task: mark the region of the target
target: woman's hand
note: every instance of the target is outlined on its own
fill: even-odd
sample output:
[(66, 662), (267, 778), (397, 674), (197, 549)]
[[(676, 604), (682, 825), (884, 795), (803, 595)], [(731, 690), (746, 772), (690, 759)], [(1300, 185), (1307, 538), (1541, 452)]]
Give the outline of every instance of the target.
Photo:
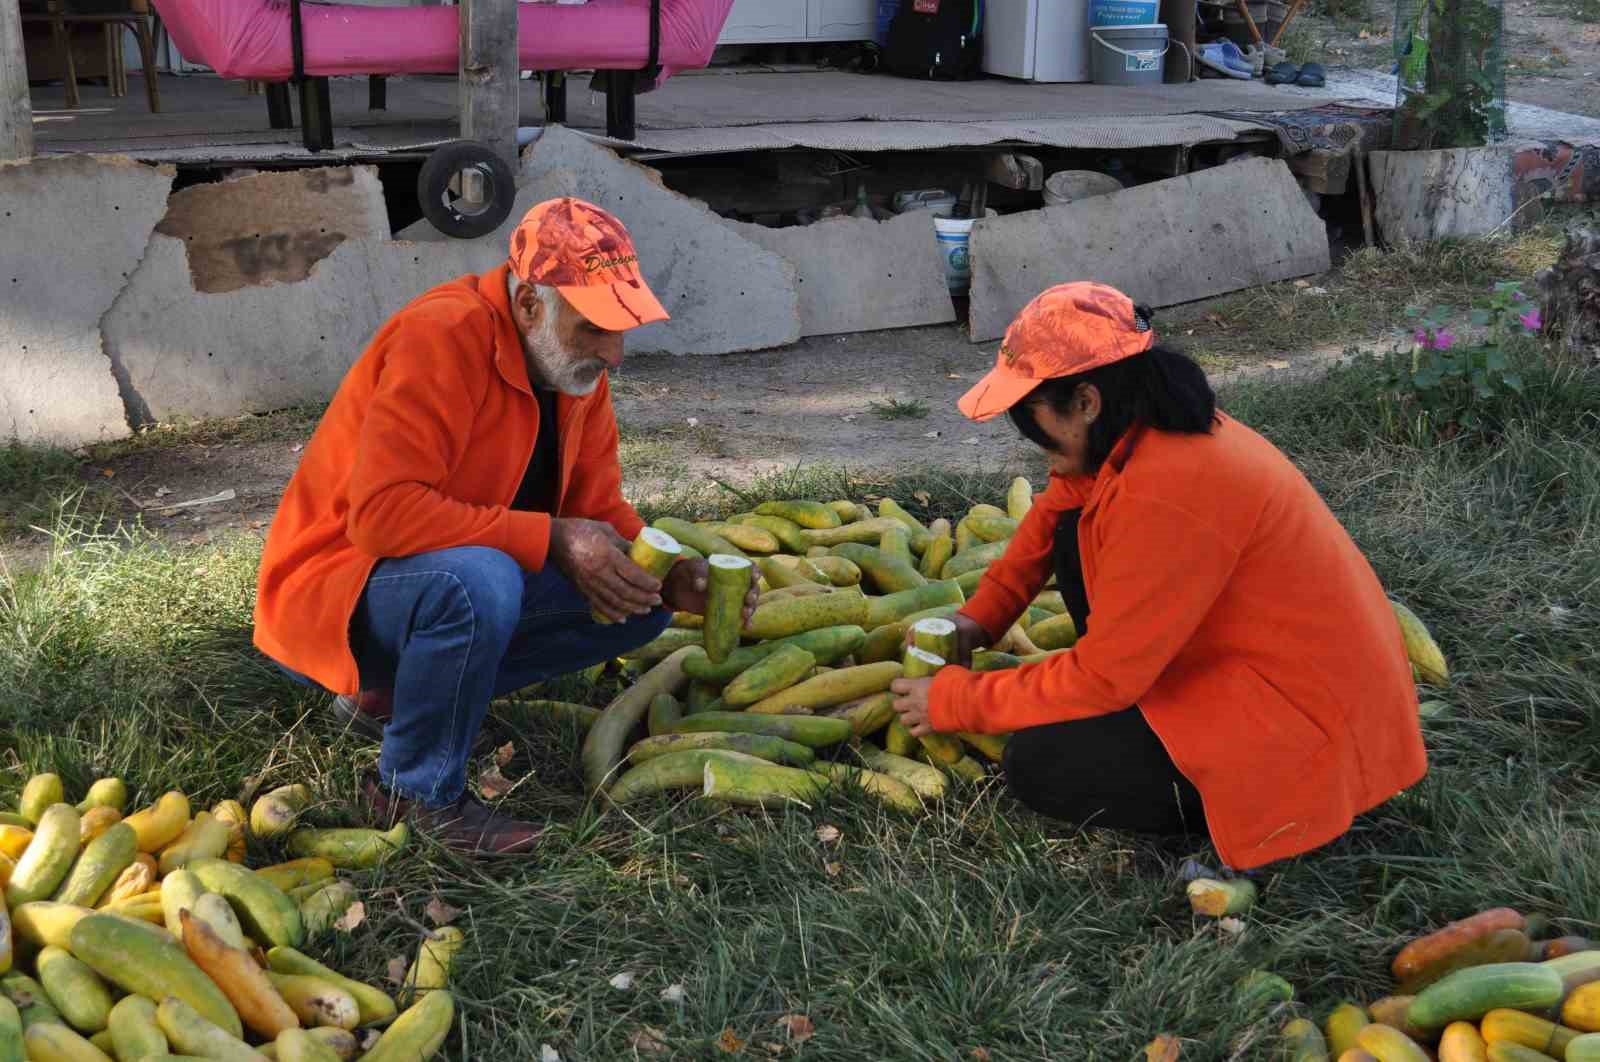
[[(990, 638), (987, 631), (973, 619), (959, 613), (950, 617), (956, 626), (957, 644), (955, 659), (947, 660), (946, 663), (964, 667), (970, 667), (973, 653), (988, 646)], [(909, 646), (914, 643), (914, 632), (908, 629), (904, 645)]]
[[(703, 616), (707, 607), (708, 565), (703, 559), (687, 558), (675, 562), (663, 583), (661, 596), (666, 606), (674, 610)], [(747, 627), (757, 604), (759, 589), (753, 581), (745, 600), (741, 624), (741, 630)]]
[(901, 679), (892, 681), (891, 691), (898, 695), (893, 704), (894, 710), (898, 713), (900, 721), (913, 736), (920, 737), (934, 732), (929, 717), (929, 690), (933, 680), (929, 678), (917, 679)]

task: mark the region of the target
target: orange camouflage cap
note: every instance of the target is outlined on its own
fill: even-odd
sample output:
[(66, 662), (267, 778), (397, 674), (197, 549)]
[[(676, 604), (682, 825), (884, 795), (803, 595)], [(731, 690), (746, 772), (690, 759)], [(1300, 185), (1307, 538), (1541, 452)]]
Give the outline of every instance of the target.
[(670, 318), (639, 271), (637, 252), (625, 226), (614, 215), (588, 202), (570, 196), (547, 200), (534, 206), (511, 234), (509, 260), (511, 269), (523, 282), (556, 288), (571, 306), (597, 327), (620, 332)]
[(1084, 373), (1147, 351), (1158, 341), (1154, 331), (1136, 314), (1132, 300), (1111, 286), (1092, 282), (1073, 282), (1052, 287), (1035, 298), (1020, 312), (1007, 331), (993, 369), (958, 401), (962, 414), (975, 421), (986, 421), (1005, 412), (1047, 380)]

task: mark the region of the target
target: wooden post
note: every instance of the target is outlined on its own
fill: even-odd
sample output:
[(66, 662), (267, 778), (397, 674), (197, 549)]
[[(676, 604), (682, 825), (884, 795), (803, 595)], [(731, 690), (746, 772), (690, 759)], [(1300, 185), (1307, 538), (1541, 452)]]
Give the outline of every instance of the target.
[(460, 129), (462, 138), (481, 142), (505, 159), (515, 171), (517, 159), (516, 135), (520, 117), (520, 93), (517, 0), (462, 0), (459, 10), (460, 73)]
[(0, 0), (0, 161), (27, 159), (33, 155), (33, 123), (25, 56), (19, 0)]
[(1197, 79), (1195, 57), (1197, 50), (1196, 4), (1191, 0), (1164, 0), (1159, 9), (1162, 22), (1167, 23), (1171, 45), (1164, 63), (1164, 82), (1168, 84), (1184, 84)]

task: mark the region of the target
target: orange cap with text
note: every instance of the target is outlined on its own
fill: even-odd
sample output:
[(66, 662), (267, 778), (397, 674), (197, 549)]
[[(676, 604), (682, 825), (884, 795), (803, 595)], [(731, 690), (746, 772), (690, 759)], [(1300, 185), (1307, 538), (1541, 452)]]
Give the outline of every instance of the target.
[(525, 216), (511, 235), (509, 260), (512, 271), (526, 283), (556, 288), (570, 305), (594, 325), (612, 331), (622, 331), (670, 318), (640, 273), (635, 246), (621, 221), (600, 207), (573, 197), (561, 197), (536, 204)]
[(960, 412), (974, 421), (986, 421), (1005, 412), (1047, 380), (1083, 373), (1147, 351), (1158, 341), (1149, 324), (1138, 317), (1131, 299), (1110, 286), (1092, 282), (1073, 282), (1050, 288), (1031, 301), (1008, 328), (993, 369), (958, 401)]

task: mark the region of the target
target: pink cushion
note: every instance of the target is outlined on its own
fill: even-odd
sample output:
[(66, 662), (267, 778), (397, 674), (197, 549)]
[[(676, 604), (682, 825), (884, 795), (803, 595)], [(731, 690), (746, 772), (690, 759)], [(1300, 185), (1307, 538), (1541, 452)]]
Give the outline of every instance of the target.
[[(458, 6), (381, 7), (303, 3), (302, 10), (306, 73), (319, 76), (381, 74), (449, 74), (458, 72)], [(293, 74), (289, 6), (286, 0), (153, 0), (168, 31), (185, 57), (209, 65), (223, 78), (282, 81)], [(649, 0), (591, 0), (583, 5), (519, 4), (519, 52), (523, 70), (638, 69), (648, 60)], [(662, 0), (660, 50), (663, 76), (707, 64), (734, 0)]]

